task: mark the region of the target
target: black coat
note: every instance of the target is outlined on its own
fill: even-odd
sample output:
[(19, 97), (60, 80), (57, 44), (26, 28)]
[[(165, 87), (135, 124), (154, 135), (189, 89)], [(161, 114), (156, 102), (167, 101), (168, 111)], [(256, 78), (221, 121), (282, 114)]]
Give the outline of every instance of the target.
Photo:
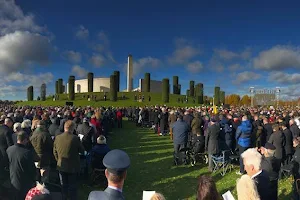
[(273, 144), (276, 148), (275, 153), (275, 157), (278, 159), (282, 159), (284, 155), (284, 149), (285, 141), (284, 134), (280, 131), (276, 131), (278, 132), (274, 132), (270, 137), (268, 142)]
[(284, 147), (286, 155), (294, 154), (293, 153), (293, 139), (292, 132), (287, 128), (283, 131), (285, 138), (285, 145)]
[(257, 187), (257, 190), (260, 197), (260, 200), (269, 200), (270, 190), (269, 177), (267, 173), (263, 170), (259, 175), (253, 178)]
[(300, 177), (300, 145), (298, 145), (295, 150), (295, 153), (294, 153), (292, 161), (293, 165), (293, 174), (295, 178), (295, 179), (299, 179)]
[(168, 122), (168, 113), (161, 113), (160, 116), (160, 130), (162, 134), (163, 132), (163, 131), (167, 130)]
[(30, 189), (35, 185), (36, 169), (34, 164), (33, 151), (30, 150), (23, 145), (19, 144), (17, 144), (12, 146), (7, 149), (8, 159), (9, 157), (10, 177), (12, 186), (19, 191), (26, 194), (28, 191)]
[(296, 138), (300, 136), (300, 131), (297, 125), (295, 124), (293, 124), (290, 128), (291, 133), (292, 131), (293, 138)]
[(59, 130), (59, 126), (56, 124), (51, 124), (48, 129), (49, 132), (51, 136), (55, 136), (56, 131)]
[(270, 181), (278, 180), (279, 172), (280, 168), (280, 164), (276, 159), (276, 158), (272, 156), (273, 157), (265, 157), (263, 156), (261, 163), (261, 167), (269, 176)]
[(263, 134), (264, 134), (266, 138), (266, 142), (267, 140), (268, 142), (271, 135), (273, 132), (272, 124), (267, 123), (267, 125), (266, 123), (263, 127)]
[(184, 115), (183, 119), (189, 126), (190, 128), (191, 126), (191, 124), (194, 117), (190, 114), (186, 115)]
[[(78, 125), (76, 132), (78, 136), (79, 134), (83, 135), (82, 144), (86, 151), (89, 152), (92, 148), (92, 139), (95, 134), (94, 131), (93, 127), (90, 126), (88, 122), (85, 122), (85, 123)], [(98, 138), (95, 138), (95, 142), (97, 139)]]
[(205, 139), (205, 145), (208, 154), (215, 154), (219, 153), (219, 142), (220, 128), (219, 124), (216, 124), (209, 126), (207, 130), (207, 135)]
[(8, 147), (14, 145), (12, 136), (13, 132), (11, 128), (7, 127), (6, 125), (2, 125), (1, 127), (0, 125), (0, 153), (2, 154), (3, 160), (6, 162), (4, 163), (8, 163), (6, 150), (7, 150)]

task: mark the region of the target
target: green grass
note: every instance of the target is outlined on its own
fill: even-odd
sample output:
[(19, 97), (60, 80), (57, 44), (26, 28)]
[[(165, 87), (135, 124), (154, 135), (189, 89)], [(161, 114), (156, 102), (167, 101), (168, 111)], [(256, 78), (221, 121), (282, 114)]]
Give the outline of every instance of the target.
[[(117, 148), (125, 150), (130, 156), (131, 162), (124, 188), (124, 194), (126, 198), (131, 200), (142, 199), (142, 190), (153, 190), (162, 193), (169, 200), (195, 199), (197, 183), (197, 177), (204, 174), (212, 176), (216, 182), (219, 193), (222, 194), (229, 190), (230, 190), (236, 198), (236, 180), (240, 177), (234, 173), (238, 168), (238, 167), (223, 177), (218, 173), (209, 173), (206, 165), (196, 164), (196, 166), (173, 166), (173, 159), (172, 155), (173, 149), (173, 144), (169, 137), (159, 137), (150, 130), (141, 128), (136, 128), (134, 124), (130, 122), (124, 121), (124, 129), (115, 129), (109, 141), (109, 145), (112, 149)], [(279, 181), (279, 199), (291, 199), (292, 182), (292, 178)], [(93, 190), (102, 190), (105, 188), (99, 187), (92, 188), (87, 186), (83, 186), (80, 191), (80, 199), (87, 199), (89, 192)]]
[[(161, 93), (131, 92), (119, 92), (118, 95), (119, 101), (113, 102), (108, 100), (104, 101), (104, 92), (99, 92), (97, 93), (85, 93), (75, 94), (75, 98), (74, 105), (77, 106), (88, 106), (86, 105), (95, 106), (106, 106), (123, 107), (134, 106), (157, 105), (164, 105), (165, 103), (162, 102), (162, 97)], [(46, 101), (31, 101), (19, 102), (18, 105), (41, 106), (64, 106), (68, 98), (68, 94), (61, 94), (58, 101), (53, 101), (51, 97), (47, 97)], [(170, 101), (165, 105), (172, 106), (195, 106), (200, 104), (193, 104), (193, 98), (189, 96), (189, 104), (183, 103), (178, 103), (178, 98), (182, 98), (186, 99), (184, 95), (180, 95), (170, 94)], [(145, 95), (145, 102), (138, 102), (134, 101), (134, 94), (141, 95)], [(87, 96), (92, 94), (97, 96), (97, 101), (92, 100), (87, 102)], [(124, 93), (126, 98), (127, 99), (123, 100), (121, 98)], [(148, 100), (149, 94), (151, 97), (151, 101)], [(109, 98), (109, 93), (107, 93), (107, 98)], [(84, 95), (86, 96), (84, 99), (83, 96)]]

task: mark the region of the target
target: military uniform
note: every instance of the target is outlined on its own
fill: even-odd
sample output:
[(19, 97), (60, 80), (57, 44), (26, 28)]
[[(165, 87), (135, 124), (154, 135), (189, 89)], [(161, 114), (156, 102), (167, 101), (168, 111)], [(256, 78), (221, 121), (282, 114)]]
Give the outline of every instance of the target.
[[(103, 160), (103, 164), (107, 169), (110, 173), (118, 175), (124, 173), (130, 165), (130, 160), (128, 155), (124, 151), (116, 149), (117, 150), (113, 150), (106, 154), (106, 155)], [(122, 188), (118, 188), (108, 185), (108, 187), (103, 191), (92, 191), (89, 195), (88, 200), (99, 200), (97, 199), (106, 200), (124, 200), (125, 198), (124, 199)]]

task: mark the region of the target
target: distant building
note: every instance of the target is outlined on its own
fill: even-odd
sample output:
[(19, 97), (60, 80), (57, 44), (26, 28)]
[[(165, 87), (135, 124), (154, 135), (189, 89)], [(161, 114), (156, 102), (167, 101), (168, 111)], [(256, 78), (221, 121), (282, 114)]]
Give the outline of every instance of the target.
[[(110, 78), (94, 78), (93, 81), (93, 92), (109, 92), (110, 88)], [(75, 84), (74, 85), (75, 89), (75, 93), (84, 93), (88, 92), (88, 79), (81, 79), (79, 80), (75, 80)], [(68, 94), (68, 85), (67, 83), (66, 91)]]
[[(161, 93), (162, 91), (162, 81), (152, 80), (150, 80), (150, 92), (155, 93)], [(139, 79), (139, 87), (133, 90), (133, 91), (137, 91), (142, 92), (145, 86), (144, 79)], [(171, 88), (170, 89), (171, 91)]]

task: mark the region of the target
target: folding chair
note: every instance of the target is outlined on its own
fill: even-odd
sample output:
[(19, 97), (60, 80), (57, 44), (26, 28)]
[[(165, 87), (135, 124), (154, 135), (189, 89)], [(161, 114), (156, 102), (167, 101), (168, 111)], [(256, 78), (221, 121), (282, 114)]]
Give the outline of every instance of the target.
[(105, 171), (106, 167), (103, 164), (103, 158), (106, 156), (103, 154), (98, 154), (94, 152), (91, 152), (91, 166), (92, 170), (91, 177), (92, 184), (93, 184), (98, 180), (101, 178), (105, 179), (104, 180), (104, 182), (105, 186), (107, 184), (105, 175)]
[(230, 152), (229, 150), (225, 150), (224, 152), (223, 150), (219, 156), (212, 156), (212, 160), (214, 165), (213, 171), (214, 173), (219, 170), (221, 170), (220, 173), (223, 177), (227, 172), (229, 168), (230, 172), (232, 168), (230, 165), (230, 161), (229, 156), (230, 156)]
[(285, 165), (280, 168), (279, 177), (280, 179), (284, 178), (288, 178), (292, 173), (292, 165)]

